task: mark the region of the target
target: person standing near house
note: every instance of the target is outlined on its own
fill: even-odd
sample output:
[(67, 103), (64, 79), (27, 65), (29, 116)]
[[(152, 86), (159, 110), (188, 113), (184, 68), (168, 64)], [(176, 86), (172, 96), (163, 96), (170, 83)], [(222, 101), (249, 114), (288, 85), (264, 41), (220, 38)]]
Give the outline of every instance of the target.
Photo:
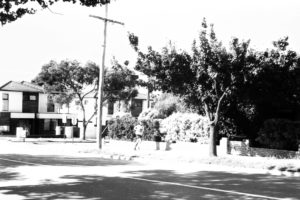
[(134, 150), (139, 150), (140, 148), (141, 143), (142, 141), (142, 137), (144, 133), (144, 127), (142, 122), (140, 121), (134, 128), (135, 133), (136, 137), (135, 145), (134, 146)]

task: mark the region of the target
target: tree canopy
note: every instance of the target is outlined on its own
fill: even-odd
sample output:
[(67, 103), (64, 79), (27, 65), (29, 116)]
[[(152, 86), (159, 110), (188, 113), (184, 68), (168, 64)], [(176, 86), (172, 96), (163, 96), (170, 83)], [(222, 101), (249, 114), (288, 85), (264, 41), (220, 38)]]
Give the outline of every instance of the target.
[(37, 10), (37, 7), (41, 7), (43, 9), (49, 8), (52, 5), (58, 2), (67, 2), (75, 4), (76, 3), (80, 3), (80, 5), (90, 7), (94, 7), (100, 5), (100, 6), (105, 4), (110, 3), (110, 0), (17, 0), (19, 1), (11, 0), (1, 0), (0, 3), (0, 16), (1, 24), (4, 25), (7, 23), (12, 22), (22, 17), (27, 14), (35, 14)]
[[(56, 94), (54, 98), (56, 102), (61, 104), (71, 102), (75, 97), (80, 101), (80, 105), (83, 112), (83, 124), (84, 132), (83, 138), (85, 138), (85, 130), (88, 123), (92, 117), (96, 114), (97, 110), (95, 104), (95, 111), (91, 117), (90, 115), (87, 121), (85, 114), (84, 98), (90, 95), (97, 97), (98, 85), (99, 68), (95, 63), (89, 62), (83, 68), (80, 63), (75, 60), (73, 61), (62, 61), (59, 63), (52, 61), (42, 67), (41, 71), (33, 81), (38, 84), (44, 86), (49, 93)], [(126, 100), (137, 95), (137, 91), (135, 88), (137, 78), (132, 71), (114, 61), (111, 69), (105, 69), (104, 82), (104, 91), (103, 102), (108, 101), (113, 102), (119, 100)]]
[(259, 130), (262, 126), (265, 120), (273, 118), (283, 118), (291, 120), (295, 120), (299, 111), (300, 99), (299, 101), (300, 93), (300, 62), (299, 55), (294, 51), (288, 49), (288, 38), (285, 37), (273, 42), (274, 48), (263, 51), (250, 50), (246, 59), (252, 61), (246, 64), (247, 69), (248, 67), (247, 84), (242, 88), (241, 88), (235, 97), (230, 99), (229, 106), (225, 113), (226, 118), (225, 121), (232, 120), (236, 127), (235, 134), (242, 134), (254, 140), (257, 135)]
[(147, 66), (147, 70), (151, 71), (150, 75), (154, 77), (155, 83), (159, 89), (165, 92), (170, 92), (183, 97), (186, 103), (195, 107), (202, 114), (206, 115), (210, 122), (210, 155), (214, 156), (217, 154), (216, 149), (216, 127), (219, 121), (219, 116), (224, 103), (224, 98), (228, 98), (232, 95), (244, 84), (246, 80), (244, 70), (246, 70), (245, 63), (249, 42), (241, 42), (237, 39), (233, 39), (230, 52), (227, 51), (217, 39), (212, 24), (209, 28), (204, 18), (202, 25), (202, 30), (199, 35), (199, 42), (194, 41), (192, 47), (192, 55), (184, 51), (179, 52), (173, 45), (163, 48), (162, 53), (156, 52), (148, 47), (148, 52), (144, 53), (138, 50), (138, 38), (130, 34), (129, 39), (132, 45), (138, 53), (137, 70), (139, 66)]

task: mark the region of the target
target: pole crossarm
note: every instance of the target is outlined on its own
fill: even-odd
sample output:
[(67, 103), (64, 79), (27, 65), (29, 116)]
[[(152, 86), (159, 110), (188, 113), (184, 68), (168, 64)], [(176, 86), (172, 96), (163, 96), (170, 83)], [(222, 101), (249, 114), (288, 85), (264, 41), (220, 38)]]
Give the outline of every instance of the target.
[(89, 15), (89, 17), (91, 17), (103, 20), (108, 22), (115, 23), (122, 25), (126, 25), (124, 23), (110, 19), (98, 16), (93, 15)]

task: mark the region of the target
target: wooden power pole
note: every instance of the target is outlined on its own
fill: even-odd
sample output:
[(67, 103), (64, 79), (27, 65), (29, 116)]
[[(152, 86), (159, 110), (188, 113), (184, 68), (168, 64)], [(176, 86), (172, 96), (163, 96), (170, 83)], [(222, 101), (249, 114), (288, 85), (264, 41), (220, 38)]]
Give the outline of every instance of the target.
[(105, 16), (104, 18), (102, 17), (91, 15), (88, 16), (99, 19), (104, 21), (104, 38), (103, 45), (102, 60), (102, 64), (99, 71), (99, 78), (98, 97), (98, 103), (97, 108), (98, 112), (97, 117), (97, 144), (98, 148), (102, 149), (102, 117), (103, 97), (103, 93), (104, 77), (105, 57), (106, 51), (106, 47), (107, 27), (107, 22), (114, 23), (122, 25), (124, 25), (124, 23), (113, 20), (107, 18), (108, 12), (108, 6), (106, 3), (105, 8)]

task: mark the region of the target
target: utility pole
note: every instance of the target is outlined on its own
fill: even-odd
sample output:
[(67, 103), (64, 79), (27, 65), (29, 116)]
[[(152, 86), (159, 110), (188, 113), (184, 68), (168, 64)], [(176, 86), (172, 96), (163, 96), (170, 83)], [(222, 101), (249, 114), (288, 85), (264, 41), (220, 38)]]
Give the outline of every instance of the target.
[(104, 21), (104, 38), (103, 45), (102, 60), (102, 64), (99, 71), (99, 78), (98, 97), (98, 103), (97, 107), (98, 111), (97, 120), (97, 145), (99, 149), (102, 149), (102, 115), (103, 99), (103, 95), (104, 75), (105, 60), (106, 48), (106, 44), (107, 26), (107, 22), (115, 23), (117, 24), (124, 25), (124, 23), (113, 20), (107, 18), (108, 12), (108, 6), (106, 3), (105, 8), (105, 18), (97, 16), (91, 15), (88, 16), (99, 19)]

